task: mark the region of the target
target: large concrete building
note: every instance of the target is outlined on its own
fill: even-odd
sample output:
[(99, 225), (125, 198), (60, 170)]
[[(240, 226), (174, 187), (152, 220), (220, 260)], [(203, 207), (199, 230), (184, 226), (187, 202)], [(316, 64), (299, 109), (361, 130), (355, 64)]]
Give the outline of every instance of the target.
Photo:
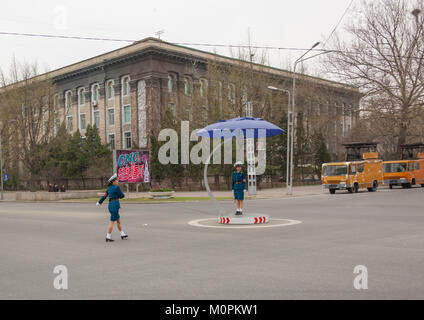
[[(200, 112), (194, 108), (197, 103), (205, 107), (204, 123), (215, 121), (218, 108), (220, 117), (244, 116), (243, 108), (239, 106), (238, 101), (246, 100), (250, 94), (237, 83), (232, 83), (228, 72), (213, 80), (208, 66), (212, 63), (224, 66), (240, 66), (241, 60), (235, 59), (172, 44), (153, 38), (148, 38), (117, 50), (85, 60), (48, 73), (56, 85), (57, 94), (56, 99), (57, 118), (54, 123), (57, 128), (63, 120), (70, 132), (79, 129), (83, 135), (88, 124), (97, 125), (103, 142), (109, 142), (113, 148), (149, 148), (149, 132), (159, 129), (167, 109), (174, 118), (190, 120)], [(360, 95), (358, 90), (343, 84), (312, 77), (302, 77), (304, 90), (299, 87), (297, 97), (297, 125), (302, 125), (305, 129), (306, 134), (312, 134), (314, 126), (319, 126), (325, 136), (330, 151), (336, 158), (341, 152), (341, 145), (357, 121)], [(292, 74), (287, 71), (251, 63), (248, 66), (254, 82), (258, 73), (263, 74), (268, 85), (276, 85), (290, 88)], [(281, 95), (276, 106), (276, 100), (264, 97), (263, 104), (269, 108), (256, 108), (254, 103), (254, 116), (261, 116), (275, 122), (275, 115), (272, 110), (287, 107), (286, 97)], [(266, 90), (264, 96), (271, 96), (276, 94)], [(226, 111), (222, 110), (223, 99)]]

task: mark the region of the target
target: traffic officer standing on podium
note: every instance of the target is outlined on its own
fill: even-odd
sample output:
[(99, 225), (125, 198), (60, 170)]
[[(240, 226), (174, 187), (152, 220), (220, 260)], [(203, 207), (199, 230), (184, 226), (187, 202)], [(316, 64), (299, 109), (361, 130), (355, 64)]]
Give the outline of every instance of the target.
[(237, 171), (232, 174), (232, 189), (234, 193), (234, 197), (236, 205), (236, 211), (235, 215), (242, 215), (243, 211), (244, 192), (246, 191), (246, 174), (242, 172), (242, 162), (239, 161), (234, 164), (234, 166), (236, 170)]
[(111, 237), (112, 230), (115, 222), (117, 223), (117, 227), (120, 232), (121, 239), (127, 239), (128, 237), (123, 230), (121, 224), (120, 217), (119, 213), (120, 205), (119, 199), (124, 198), (124, 194), (119, 187), (118, 177), (115, 173), (108, 181), (108, 187), (105, 193), (95, 205), (100, 206), (107, 197), (109, 197), (109, 202), (108, 209), (110, 213), (110, 221), (107, 229), (106, 242), (112, 242), (114, 241)]

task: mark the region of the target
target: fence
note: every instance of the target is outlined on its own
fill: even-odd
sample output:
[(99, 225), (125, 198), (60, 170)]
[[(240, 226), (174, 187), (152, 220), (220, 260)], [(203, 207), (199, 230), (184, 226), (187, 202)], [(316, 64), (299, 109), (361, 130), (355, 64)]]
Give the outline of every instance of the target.
[[(104, 176), (102, 177), (64, 178), (52, 179), (47, 178), (34, 180), (19, 180), (17, 186), (5, 185), (5, 190), (14, 191), (23, 191), (30, 190), (32, 185), (34, 191), (49, 191), (49, 183), (53, 186), (56, 184), (59, 188), (63, 185), (66, 190), (101, 190), (107, 187), (108, 177)], [(181, 177), (183, 178), (167, 178), (160, 180), (153, 179), (150, 184), (138, 184), (138, 192), (148, 191), (152, 188), (171, 188), (177, 191), (194, 191), (205, 190), (203, 178)], [(285, 178), (277, 175), (262, 175), (257, 177), (257, 189), (277, 188), (285, 186)], [(231, 176), (217, 175), (209, 175), (208, 180), (211, 190), (222, 191), (231, 189)], [(318, 184), (321, 182), (311, 178), (295, 181), (295, 185), (305, 185)], [(137, 187), (135, 184), (129, 184), (130, 191), (135, 191)]]

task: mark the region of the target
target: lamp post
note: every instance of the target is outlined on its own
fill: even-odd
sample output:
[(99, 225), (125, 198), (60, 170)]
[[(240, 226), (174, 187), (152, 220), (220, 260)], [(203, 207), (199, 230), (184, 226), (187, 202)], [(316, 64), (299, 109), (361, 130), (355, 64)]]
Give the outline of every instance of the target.
[(292, 193), (293, 174), (294, 168), (293, 162), (294, 144), (294, 122), (295, 106), (296, 84), (296, 68), (298, 64), (306, 59), (302, 60), (308, 53), (320, 44), (320, 42), (316, 42), (315, 44), (300, 57), (295, 61), (292, 74), (292, 109), (288, 118), (289, 121), (291, 126), (291, 131), (290, 152), (291, 150), (290, 156), (290, 160), (288, 159), (290, 163), (290, 186), (288, 187), (290, 191), (290, 196)]
[(419, 17), (419, 14), (420, 16), (421, 10), (417, 8), (415, 9), (410, 13), (415, 17), (417, 23), (418, 25), (419, 19), (418, 21)]
[(292, 192), (292, 185), (291, 181), (289, 184), (289, 180), (291, 177), (291, 175), (289, 175), (289, 167), (290, 149), (290, 127), (289, 114), (291, 114), (290, 108), (291, 100), (291, 94), (289, 90), (277, 88), (272, 86), (268, 86), (267, 88), (274, 91), (279, 91), (287, 94), (288, 96), (288, 110), (287, 115), (288, 113), (287, 126), (287, 151), (286, 172), (286, 194), (291, 196)]

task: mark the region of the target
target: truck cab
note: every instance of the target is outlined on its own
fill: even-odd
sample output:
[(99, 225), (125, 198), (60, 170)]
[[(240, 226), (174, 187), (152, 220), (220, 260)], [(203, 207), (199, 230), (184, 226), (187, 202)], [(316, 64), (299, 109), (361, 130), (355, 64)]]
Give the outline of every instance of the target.
[(323, 187), (329, 189), (330, 194), (334, 194), (338, 190), (349, 190), (351, 186), (348, 180), (349, 175), (348, 174), (349, 162), (337, 162), (335, 163), (326, 163), (322, 165), (322, 183)]

